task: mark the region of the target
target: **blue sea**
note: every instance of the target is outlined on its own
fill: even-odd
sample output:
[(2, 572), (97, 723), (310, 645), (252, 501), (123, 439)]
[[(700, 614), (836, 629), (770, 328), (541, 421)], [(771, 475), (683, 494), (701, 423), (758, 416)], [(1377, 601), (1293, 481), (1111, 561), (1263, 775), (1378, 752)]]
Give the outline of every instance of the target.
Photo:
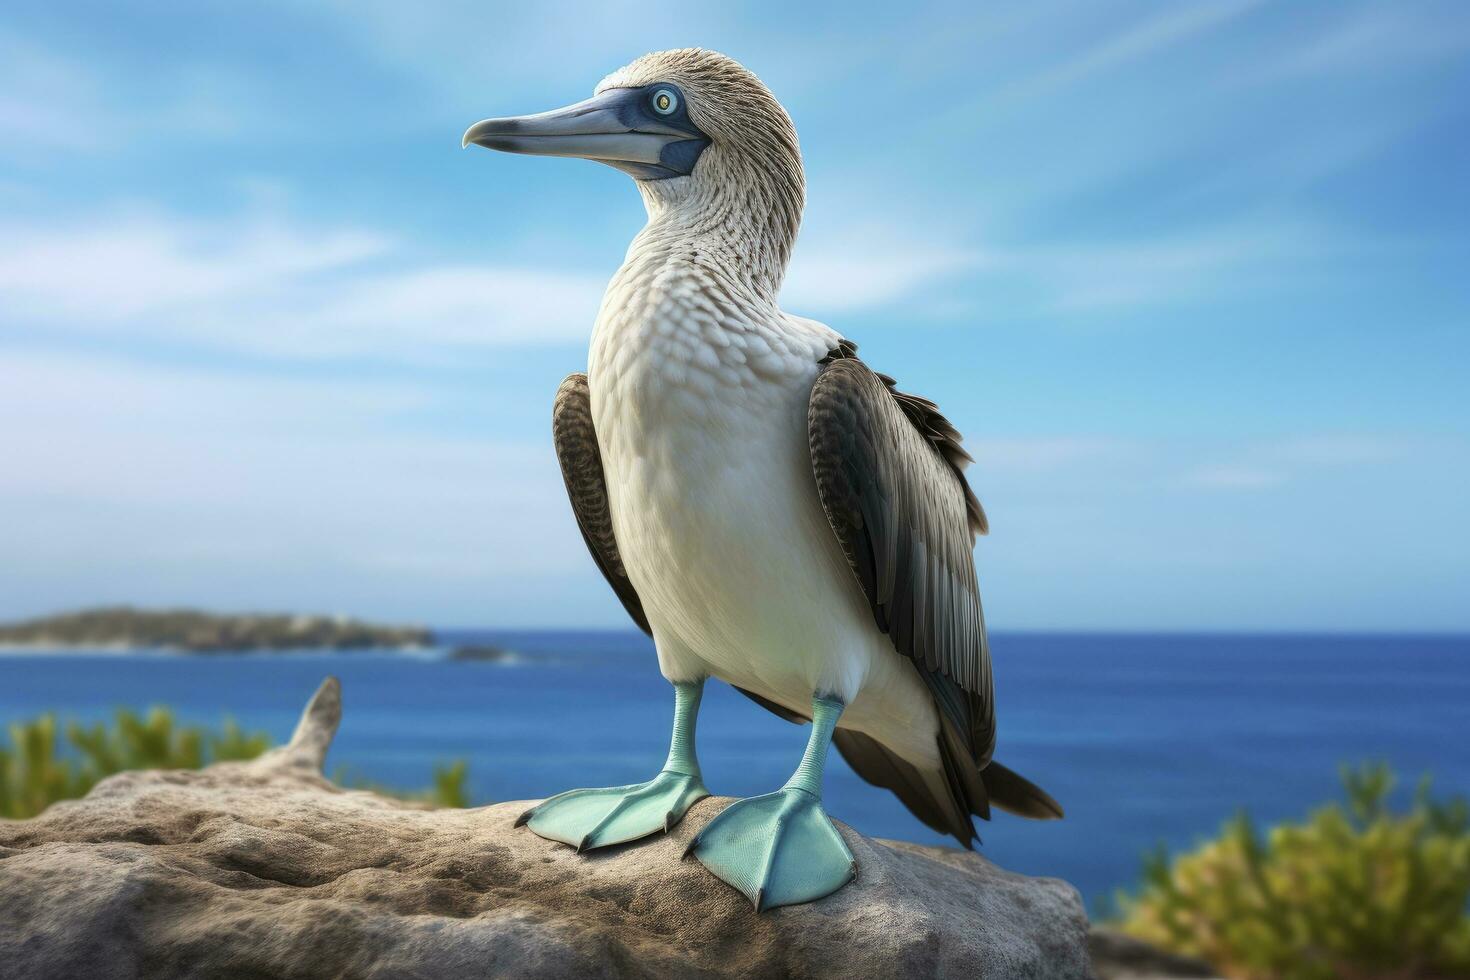
[[(1098, 635), (1033, 633), (992, 636), (999, 715), (998, 759), (1051, 791), (1068, 809), (1065, 821), (1037, 823), (1000, 814), (980, 827), (983, 852), (1012, 870), (1067, 878), (1093, 901), (1137, 880), (1141, 853), (1161, 842), (1174, 849), (1188, 848), (1242, 807), (1265, 822), (1297, 816), (1338, 795), (1341, 762), (1388, 760), (1404, 778), (1404, 796), (1420, 774), (1431, 771), (1441, 792), (1470, 792), (1470, 636), (1320, 635)], [(447, 643), (490, 643), (515, 652), (509, 663), (451, 662), (435, 652), (184, 656), (164, 653), (6, 652), (0, 655), (0, 724), (52, 711), (79, 720), (107, 719), (117, 706), (170, 705), (187, 722), (214, 724), (227, 717), (284, 741), (315, 686), (330, 673), (344, 682), (344, 719), (327, 768), (403, 789), (426, 786), (435, 762), (467, 759), (475, 803), (543, 797), (566, 788), (637, 782), (655, 773), (666, 751), (672, 700), (647, 640), (637, 633), (462, 631), (444, 634)], [(699, 723), (698, 749), (708, 784), (715, 793), (742, 796), (771, 791), (784, 781), (802, 753), (807, 731), (779, 720), (721, 684), (710, 684)], [(861, 782), (834, 752), (827, 779), (828, 812), (869, 835), (932, 843), (948, 840), (920, 825), (889, 793)]]

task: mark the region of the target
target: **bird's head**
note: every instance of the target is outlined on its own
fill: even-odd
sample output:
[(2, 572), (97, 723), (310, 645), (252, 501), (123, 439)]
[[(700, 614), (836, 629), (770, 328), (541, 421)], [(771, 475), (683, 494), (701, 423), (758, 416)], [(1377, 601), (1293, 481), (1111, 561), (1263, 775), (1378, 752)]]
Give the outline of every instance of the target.
[(648, 53), (603, 79), (592, 98), (567, 107), (533, 115), (482, 120), (466, 130), (462, 143), (515, 153), (587, 158), (616, 167), (634, 178), (653, 217), (733, 220), (777, 247), (783, 267), (799, 225), (804, 197), (804, 180), (796, 131), (786, 111), (758, 78), (734, 60), (712, 51), (693, 48)]

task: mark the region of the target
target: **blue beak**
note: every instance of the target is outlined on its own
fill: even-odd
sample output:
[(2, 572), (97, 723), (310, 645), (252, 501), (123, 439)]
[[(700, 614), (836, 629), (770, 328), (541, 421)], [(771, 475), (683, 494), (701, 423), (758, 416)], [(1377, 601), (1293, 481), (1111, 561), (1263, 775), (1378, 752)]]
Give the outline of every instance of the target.
[(511, 153), (584, 158), (611, 165), (643, 181), (688, 175), (710, 140), (688, 118), (681, 105), (677, 114), (665, 117), (654, 112), (649, 101), (651, 87), (612, 89), (574, 105), (534, 115), (481, 120), (463, 134), (462, 146), (475, 145)]

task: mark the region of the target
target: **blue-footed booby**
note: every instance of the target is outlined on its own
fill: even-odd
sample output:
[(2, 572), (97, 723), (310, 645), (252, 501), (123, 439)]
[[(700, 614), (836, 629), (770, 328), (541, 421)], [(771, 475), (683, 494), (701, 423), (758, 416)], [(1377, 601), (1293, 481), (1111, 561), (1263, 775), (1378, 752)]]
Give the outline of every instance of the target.
[(554, 398), (553, 435), (573, 510), (591, 555), (635, 623), (653, 638), (661, 673), (674, 687), (674, 731), (666, 765), (648, 783), (569, 791), (545, 800), (520, 818), (536, 834), (584, 849), (631, 841), (672, 827), (706, 791), (695, 750), (695, 724), (704, 682), (718, 677), (785, 719), (813, 723), (808, 746), (790, 780), (774, 793), (734, 802), (694, 836), (687, 852), (761, 908), (812, 901), (840, 888), (856, 873), (852, 855), (821, 805), (822, 770), (831, 743), (863, 778), (891, 790), (926, 824), (973, 846), (972, 814), (988, 818), (992, 806), (1033, 818), (1061, 817), (1061, 808), (1045, 792), (993, 760), (996, 726), (990, 662), (972, 549), (987, 520), (966, 479), (960, 435), (932, 402), (901, 391), (857, 357), (855, 345), (825, 324), (784, 312), (777, 301), (804, 207), (804, 176), (796, 131), (785, 110), (756, 76), (726, 56), (697, 48), (651, 53), (606, 77), (589, 100), (537, 115), (482, 120), (469, 128), (462, 142), (515, 153), (592, 158), (631, 175), (649, 216), (605, 292), (592, 335), (587, 371), (567, 377)]

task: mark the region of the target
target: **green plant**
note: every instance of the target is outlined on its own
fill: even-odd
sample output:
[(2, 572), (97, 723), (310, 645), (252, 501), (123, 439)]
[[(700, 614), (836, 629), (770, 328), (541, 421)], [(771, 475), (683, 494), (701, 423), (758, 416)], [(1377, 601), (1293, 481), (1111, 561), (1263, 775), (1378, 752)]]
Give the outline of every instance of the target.
[[(197, 726), (178, 726), (170, 709), (154, 706), (143, 716), (126, 709), (118, 710), (111, 725), (67, 723), (63, 733), (53, 713), (8, 725), (10, 745), (0, 747), (0, 817), (23, 819), (39, 813), (53, 802), (84, 796), (99, 780), (119, 771), (141, 769), (195, 769), (215, 762), (253, 759), (270, 747), (270, 738), (263, 733), (245, 733), (233, 720), (226, 719), (217, 731)], [(435, 767), (432, 786), (425, 791), (394, 794), (446, 807), (468, 806), (467, 765), (462, 761)]]
[(1160, 947), (1207, 960), (1226, 975), (1244, 980), (1371, 980), (1470, 977), (1470, 806), (1463, 797), (1434, 800), (1427, 777), (1421, 781), (1408, 812), (1391, 813), (1387, 802), (1395, 780), (1387, 765), (1375, 764), (1342, 771), (1346, 801), (1321, 807), (1304, 821), (1279, 824), (1263, 835), (1244, 812), (1226, 824), (1220, 837), (1171, 860), (1163, 848), (1146, 858), (1141, 889), (1116, 897), (1122, 930)]
[(401, 799), (417, 801), (444, 808), (464, 808), (470, 805), (467, 785), (468, 775), (467, 763), (463, 760), (457, 760), (452, 763), (436, 765), (433, 770), (431, 783), (428, 788), (417, 791), (404, 791), (391, 789), (364, 777), (349, 766), (338, 767), (332, 774), (333, 781), (347, 787), (395, 796)]
[(450, 808), (467, 808), (470, 804), (467, 785), (468, 770), (466, 761), (461, 759), (447, 765), (436, 765), (433, 772), (433, 779), (430, 800), (439, 806)]

